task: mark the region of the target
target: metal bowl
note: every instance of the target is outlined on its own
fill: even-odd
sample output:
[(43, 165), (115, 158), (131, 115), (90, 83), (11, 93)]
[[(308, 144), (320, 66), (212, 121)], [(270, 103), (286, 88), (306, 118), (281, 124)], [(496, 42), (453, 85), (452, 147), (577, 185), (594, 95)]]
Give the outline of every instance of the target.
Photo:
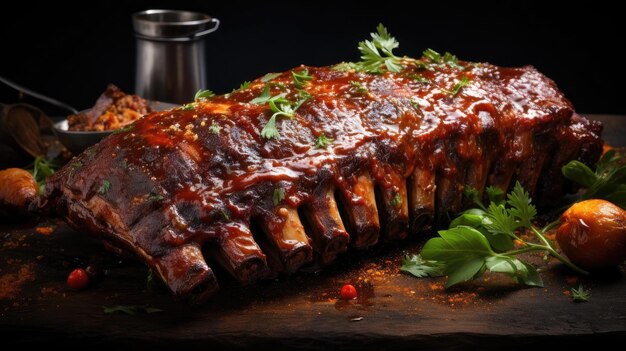
[[(97, 143), (105, 137), (112, 133), (115, 130), (97, 131), (72, 131), (68, 130), (68, 123), (67, 118), (65, 118), (58, 122), (54, 123), (53, 130), (59, 141), (69, 150), (74, 154), (78, 155), (88, 147)], [(152, 101), (148, 104), (156, 111), (161, 111), (177, 107), (178, 105), (169, 103)], [(84, 114), (87, 110), (79, 112)]]

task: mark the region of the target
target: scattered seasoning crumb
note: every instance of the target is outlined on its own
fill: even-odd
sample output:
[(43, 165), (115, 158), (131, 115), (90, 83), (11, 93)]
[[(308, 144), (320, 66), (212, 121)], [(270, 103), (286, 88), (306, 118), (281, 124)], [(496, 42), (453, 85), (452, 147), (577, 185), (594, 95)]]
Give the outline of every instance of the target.
[(14, 273), (10, 273), (0, 276), (0, 300), (10, 298), (14, 298), (20, 293), (22, 285), (35, 279), (35, 275), (33, 271), (33, 264), (25, 264), (20, 267), (18, 271)]
[(36, 229), (35, 229), (37, 233), (46, 236), (48, 236), (53, 233), (54, 229), (53, 227), (47, 226), (42, 226), (40, 227), (36, 227)]

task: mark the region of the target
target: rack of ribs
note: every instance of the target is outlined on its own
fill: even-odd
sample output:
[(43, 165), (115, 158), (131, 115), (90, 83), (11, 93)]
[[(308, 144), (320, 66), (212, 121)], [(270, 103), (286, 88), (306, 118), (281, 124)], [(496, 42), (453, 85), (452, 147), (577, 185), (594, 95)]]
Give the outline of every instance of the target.
[(349, 247), (362, 250), (384, 240), (398, 240), (430, 230), (464, 208), (463, 188), (470, 186), (481, 192), (489, 184), (506, 190), (517, 180), (544, 207), (573, 188), (561, 175), (561, 167), (574, 158), (593, 166), (602, 152), (601, 125), (579, 116), (553, 82), (532, 67), (504, 68), (482, 63), (433, 63), (424, 58), (402, 66), (399, 72), (385, 71), (374, 75), (345, 67), (299, 67), (283, 73), (267, 75), (230, 94), (209, 97), (168, 111), (152, 113), (80, 154), (48, 180), (44, 192), (31, 206), (31, 210), (60, 216), (79, 232), (97, 235), (112, 249), (133, 254), (150, 266), (176, 296), (200, 303), (219, 287), (210, 265), (220, 265), (244, 285), (275, 274), (290, 274), (305, 266), (329, 264)]

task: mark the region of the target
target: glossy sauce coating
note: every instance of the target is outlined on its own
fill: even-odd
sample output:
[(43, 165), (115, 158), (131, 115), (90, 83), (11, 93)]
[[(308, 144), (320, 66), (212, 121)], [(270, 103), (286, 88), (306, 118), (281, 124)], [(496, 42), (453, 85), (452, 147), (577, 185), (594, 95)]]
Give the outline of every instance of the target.
[[(573, 108), (551, 81), (531, 67), (502, 68), (491, 65), (461, 62), (457, 65), (429, 63), (426, 70), (407, 58), (402, 72), (376, 74), (301, 66), (270, 79), (258, 78), (245, 89), (149, 115), (85, 151), (50, 179), (39, 206), (62, 214), (73, 226), (104, 237), (110, 244), (135, 253), (157, 269), (173, 291), (187, 291), (206, 278), (209, 270), (199, 256), (204, 243), (214, 243), (215, 254), (239, 280), (245, 280), (266, 259), (249, 229), (256, 220), (271, 233), (281, 251), (296, 263), (311, 254), (297, 249), (310, 246), (331, 261), (349, 239), (357, 246), (366, 247), (376, 243), (381, 226), (400, 238), (407, 229), (410, 211), (413, 222), (422, 223), (420, 218), (460, 210), (464, 182), (482, 187), (487, 183), (507, 187), (512, 177), (528, 182), (530, 192), (537, 186), (537, 177), (525, 180), (526, 174), (539, 174), (551, 148), (535, 148), (537, 135), (568, 135)], [(268, 87), (272, 97), (280, 95), (294, 104), (304, 94), (295, 87), (291, 72), (307, 72), (313, 78), (300, 88), (310, 95), (291, 118), (277, 117), (278, 138), (265, 139), (260, 134), (273, 113), (268, 103), (250, 103)], [(348, 240), (332, 194), (342, 199), (342, 208), (352, 209)], [(299, 209), (314, 230), (302, 235), (302, 225), (294, 217)], [(581, 121), (581, 135), (595, 143), (600, 138)], [(333, 141), (326, 147), (315, 147), (321, 134)], [(384, 203), (376, 205), (372, 185), (379, 190)], [(526, 162), (534, 171), (513, 173)], [(285, 196), (276, 201), (277, 189)], [(469, 84), (456, 87), (465, 78)], [(171, 248), (186, 248), (177, 253)]]

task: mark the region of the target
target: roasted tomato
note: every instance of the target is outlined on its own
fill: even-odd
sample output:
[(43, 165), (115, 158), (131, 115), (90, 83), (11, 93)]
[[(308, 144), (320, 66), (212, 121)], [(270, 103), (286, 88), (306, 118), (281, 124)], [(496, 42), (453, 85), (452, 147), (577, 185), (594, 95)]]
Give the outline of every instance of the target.
[(591, 269), (615, 266), (626, 260), (626, 211), (610, 202), (603, 200), (593, 199), (580, 202), (573, 205), (562, 215), (556, 237), (563, 252), (574, 264), (587, 269)]

